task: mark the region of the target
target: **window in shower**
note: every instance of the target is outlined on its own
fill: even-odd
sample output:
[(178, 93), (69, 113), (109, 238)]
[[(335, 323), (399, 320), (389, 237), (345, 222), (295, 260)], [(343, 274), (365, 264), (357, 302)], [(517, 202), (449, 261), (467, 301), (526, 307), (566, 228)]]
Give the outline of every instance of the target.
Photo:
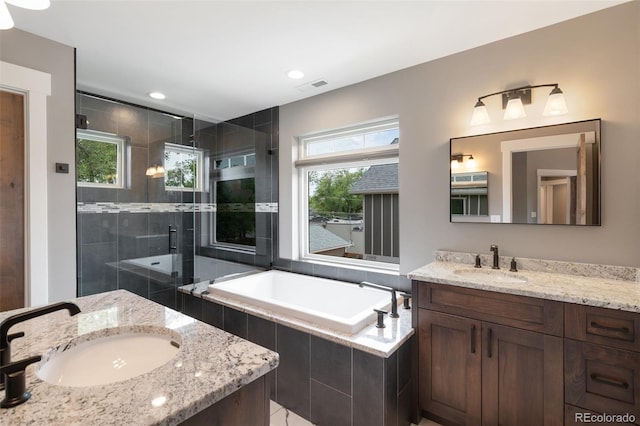
[(77, 161), (77, 186), (112, 188), (125, 188), (125, 160), (129, 147), (126, 138), (107, 133), (89, 130), (77, 129), (76, 151)]
[(238, 249), (255, 247), (256, 241), (255, 202), (255, 180), (252, 176), (243, 178), (226, 180), (216, 182), (215, 187), (216, 211), (214, 224), (216, 244)]
[(205, 168), (204, 154), (202, 150), (196, 149), (181, 145), (165, 143), (164, 157), (165, 179), (165, 189), (173, 191), (203, 191)]

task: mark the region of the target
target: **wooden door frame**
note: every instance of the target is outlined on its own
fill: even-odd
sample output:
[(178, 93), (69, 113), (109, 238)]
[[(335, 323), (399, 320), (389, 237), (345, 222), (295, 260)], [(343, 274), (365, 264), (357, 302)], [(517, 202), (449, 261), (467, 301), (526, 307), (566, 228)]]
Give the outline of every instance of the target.
[(51, 95), (51, 75), (46, 73), (6, 62), (0, 61), (0, 88), (24, 94), (25, 98), (25, 239), (25, 307), (49, 303), (48, 233), (48, 215), (47, 186), (49, 168), (47, 158), (47, 97)]

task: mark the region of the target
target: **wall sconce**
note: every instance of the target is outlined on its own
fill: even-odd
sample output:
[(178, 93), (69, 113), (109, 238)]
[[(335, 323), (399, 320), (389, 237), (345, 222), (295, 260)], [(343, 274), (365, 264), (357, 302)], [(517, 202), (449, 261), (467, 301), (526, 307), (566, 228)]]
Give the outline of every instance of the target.
[(165, 168), (161, 165), (153, 165), (149, 167), (148, 167), (145, 174), (149, 177), (155, 178), (159, 178), (164, 177), (165, 173)]
[(476, 162), (472, 154), (455, 154), (451, 156), (451, 169), (457, 169), (459, 168), (461, 163), (464, 161), (464, 157), (469, 157), (466, 164), (467, 164), (467, 168), (475, 168), (476, 166)]
[(558, 84), (554, 84), (530, 85), (493, 93), (479, 97), (475, 105), (471, 121), (471, 125), (488, 124), (490, 120), (486, 106), (482, 100), (495, 95), (502, 95), (502, 107), (505, 111), (503, 119), (508, 120), (526, 117), (524, 105), (531, 104), (531, 92), (533, 88), (548, 87), (553, 87), (547, 100), (543, 113), (544, 116), (552, 116), (566, 114), (568, 111), (562, 90), (560, 90)]

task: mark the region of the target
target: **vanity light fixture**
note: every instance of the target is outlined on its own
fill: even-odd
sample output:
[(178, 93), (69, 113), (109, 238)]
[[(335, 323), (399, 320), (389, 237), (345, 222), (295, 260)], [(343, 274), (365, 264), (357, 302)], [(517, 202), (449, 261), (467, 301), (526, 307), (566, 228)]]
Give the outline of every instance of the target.
[(0, 0), (0, 30), (9, 29), (14, 28), (14, 22), (11, 16), (6, 4), (10, 4), (18, 7), (33, 10), (42, 10), (47, 9), (50, 5), (50, 0)]
[(467, 168), (475, 168), (476, 166), (476, 161), (473, 156), (474, 155), (468, 154), (455, 154), (451, 156), (451, 169), (458, 169), (463, 161), (464, 161), (464, 157), (469, 157), (466, 164)]
[(157, 178), (164, 177), (165, 173), (165, 168), (161, 165), (156, 164), (149, 166), (146, 170), (146, 176), (154, 178)]
[(543, 113), (544, 116), (550, 116), (566, 114), (568, 111), (562, 90), (561, 90), (556, 82), (552, 84), (530, 85), (525, 86), (493, 93), (479, 97), (475, 105), (471, 121), (471, 125), (475, 125), (486, 124), (490, 122), (489, 114), (485, 105), (483, 99), (496, 95), (501, 95), (502, 99), (502, 107), (505, 111), (503, 119), (508, 120), (526, 117), (524, 105), (531, 104), (531, 96), (532, 89), (543, 87), (553, 87), (547, 100)]

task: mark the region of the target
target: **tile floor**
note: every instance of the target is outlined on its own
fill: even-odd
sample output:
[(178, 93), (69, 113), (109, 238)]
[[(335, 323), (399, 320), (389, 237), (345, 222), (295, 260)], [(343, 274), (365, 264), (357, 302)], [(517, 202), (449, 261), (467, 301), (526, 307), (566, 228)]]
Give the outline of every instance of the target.
[[(313, 424), (289, 410), (285, 408), (273, 401), (270, 402), (270, 426), (313, 426)], [(422, 419), (418, 426), (440, 426), (439, 424), (427, 419)]]

